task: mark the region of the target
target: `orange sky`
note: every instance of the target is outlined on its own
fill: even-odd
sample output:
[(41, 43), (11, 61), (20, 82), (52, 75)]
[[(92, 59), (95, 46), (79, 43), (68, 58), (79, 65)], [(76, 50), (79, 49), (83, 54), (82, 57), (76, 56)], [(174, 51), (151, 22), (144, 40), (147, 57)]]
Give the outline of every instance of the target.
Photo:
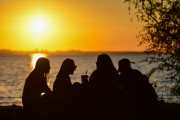
[(131, 17), (128, 13), (128, 9), (127, 4), (123, 3), (124, 0), (0, 0), (0, 49), (23, 50), (31, 50), (40, 49), (52, 51), (61, 50), (70, 50), (93, 51), (143, 51), (144, 48), (138, 46), (138, 42), (136, 36), (138, 30), (136, 29), (137, 25), (135, 22), (131, 22)]

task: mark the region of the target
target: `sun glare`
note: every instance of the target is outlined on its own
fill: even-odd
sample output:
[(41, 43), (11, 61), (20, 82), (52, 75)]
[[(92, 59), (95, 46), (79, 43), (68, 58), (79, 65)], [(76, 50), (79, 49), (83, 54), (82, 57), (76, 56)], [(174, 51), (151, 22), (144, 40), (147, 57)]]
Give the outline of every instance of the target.
[(32, 23), (32, 30), (37, 33), (42, 33), (46, 31), (47, 29), (47, 23), (45, 19), (39, 18), (37, 18), (33, 20)]
[[(64, 28), (65, 28), (63, 24), (62, 24), (63, 22), (60, 18), (55, 16), (52, 14), (45, 13), (41, 12), (36, 12), (38, 13), (33, 13), (27, 14), (27, 15), (22, 17), (22, 23), (20, 23), (20, 31), (22, 31), (20, 35), (18, 35), (22, 38), (18, 41), (23, 44), (21, 45), (26, 45), (25, 44), (28, 46), (24, 49), (36, 49), (50, 50), (50, 49), (54, 50), (56, 45), (53, 46), (54, 43), (58, 43), (60, 38), (62, 42), (63, 40), (65, 31)], [(23, 40), (22, 42), (20, 41)], [(24, 47), (26, 46), (22, 46)]]
[(40, 43), (41, 45), (43, 41), (49, 37), (53, 35), (52, 34), (54, 31), (54, 25), (51, 23), (53, 23), (52, 20), (50, 20), (48, 16), (44, 15), (33, 15), (35, 16), (30, 16), (26, 17), (26, 21), (27, 21), (25, 25), (26, 27), (24, 28), (28, 31), (26, 31), (27, 34), (26, 35), (31, 42), (39, 47)]

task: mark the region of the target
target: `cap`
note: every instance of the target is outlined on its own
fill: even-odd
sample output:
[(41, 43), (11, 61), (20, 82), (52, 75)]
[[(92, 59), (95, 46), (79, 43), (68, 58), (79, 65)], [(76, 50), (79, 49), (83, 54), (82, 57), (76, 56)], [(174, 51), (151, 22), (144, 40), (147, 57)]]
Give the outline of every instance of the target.
[(131, 63), (135, 64), (135, 62), (131, 62), (129, 59), (125, 58), (122, 59), (117, 63), (122, 64), (126, 64), (126, 65)]
[(130, 63), (136, 63), (134, 62), (130, 62), (129, 59), (125, 58), (124, 58), (120, 60), (119, 60), (118, 64), (119, 66), (118, 71), (121, 72), (130, 68), (131, 68)]

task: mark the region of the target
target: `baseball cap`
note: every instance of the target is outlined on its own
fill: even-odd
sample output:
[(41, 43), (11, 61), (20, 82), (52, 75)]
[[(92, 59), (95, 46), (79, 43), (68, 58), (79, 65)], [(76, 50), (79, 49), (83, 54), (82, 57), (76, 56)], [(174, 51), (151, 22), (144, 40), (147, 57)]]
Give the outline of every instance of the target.
[(121, 59), (118, 63), (121, 64), (130, 65), (130, 63), (136, 64), (134, 63), (136, 62), (132, 62), (128, 59), (126, 58)]

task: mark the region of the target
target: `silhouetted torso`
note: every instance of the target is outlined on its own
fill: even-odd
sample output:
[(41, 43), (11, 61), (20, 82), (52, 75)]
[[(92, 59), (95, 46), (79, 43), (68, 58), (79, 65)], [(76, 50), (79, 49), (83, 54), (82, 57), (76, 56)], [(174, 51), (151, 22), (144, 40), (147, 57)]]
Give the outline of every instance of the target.
[(57, 75), (56, 79), (53, 85), (53, 89), (54, 99), (55, 106), (59, 107), (63, 107), (67, 108), (68, 107), (72, 107), (73, 104), (72, 103), (73, 100), (71, 99), (74, 99), (72, 94), (74, 94), (73, 91), (73, 86), (71, 82), (71, 80), (69, 76), (69, 75), (73, 75), (74, 71), (76, 68), (77, 67), (72, 59), (67, 58), (67, 59), (64, 60)]
[(22, 98), (24, 108), (25, 107), (36, 107), (40, 106), (41, 102), (41, 93), (45, 92), (50, 95), (51, 94), (51, 90), (48, 87), (46, 83), (46, 80), (43, 74), (39, 73), (40, 72), (33, 70), (35, 71), (32, 71), (26, 80), (24, 87)]
[(55, 81), (53, 87), (53, 92), (55, 96), (55, 98), (57, 98), (59, 100), (68, 99), (68, 98), (70, 95), (72, 91), (72, 84), (69, 76), (67, 75), (60, 75)]
[(107, 92), (108, 92), (114, 88), (117, 78), (117, 76), (115, 73), (114, 75), (110, 73), (104, 73), (98, 70), (95, 70), (92, 74), (89, 79), (89, 85), (92, 89), (93, 91), (97, 92), (101, 92), (105, 94)]
[[(142, 113), (149, 109), (154, 108), (154, 106), (157, 101), (157, 95), (155, 91), (151, 85), (149, 84), (148, 79), (148, 78), (145, 79), (141, 73), (141, 72), (135, 69), (132, 69), (128, 71), (128, 72), (120, 74), (119, 83), (120, 85), (124, 87), (123, 92), (123, 96), (121, 93), (121, 97), (124, 97), (124, 104), (120, 104), (123, 105), (127, 108), (127, 111), (131, 113), (133, 115), (137, 116)], [(145, 77), (147, 77), (146, 75)]]
[[(120, 84), (121, 84), (127, 88), (124, 89), (126, 89), (128, 97), (132, 97), (132, 98), (136, 96), (138, 94), (140, 94), (138, 92), (141, 87), (141, 77), (142, 75), (140, 71), (136, 70), (133, 70), (133, 69), (125, 73), (120, 74), (120, 78), (119, 76), (120, 82), (119, 80)], [(130, 94), (132, 95), (129, 95)]]
[(97, 69), (91, 74), (89, 78), (89, 82), (88, 85), (92, 96), (92, 101), (91, 101), (95, 106), (96, 107), (104, 107), (111, 106), (115, 95), (116, 86), (117, 78), (118, 80), (118, 75), (117, 71), (114, 66), (110, 58), (107, 54), (101, 54), (100, 56), (99, 54), (97, 61), (96, 66), (97, 64)]

